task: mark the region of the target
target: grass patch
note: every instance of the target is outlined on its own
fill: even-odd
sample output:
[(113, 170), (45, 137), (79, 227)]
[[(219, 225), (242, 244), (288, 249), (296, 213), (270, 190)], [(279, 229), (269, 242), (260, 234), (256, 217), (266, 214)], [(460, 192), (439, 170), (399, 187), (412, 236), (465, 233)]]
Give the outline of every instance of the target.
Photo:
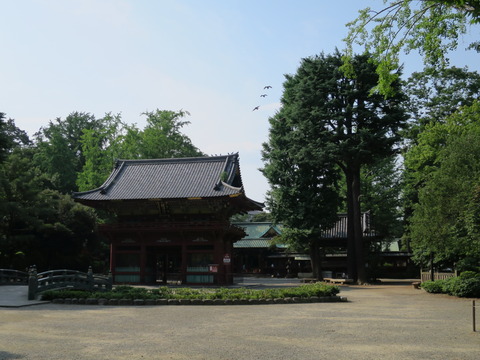
[(303, 298), (318, 297), (332, 297), (339, 293), (339, 287), (337, 286), (320, 283), (312, 283), (290, 288), (260, 289), (234, 288), (204, 288), (200, 289), (186, 288), (177, 288), (161, 287), (153, 289), (129, 286), (116, 286), (112, 291), (104, 292), (95, 292), (76, 290), (51, 290), (47, 291), (42, 294), (42, 299), (48, 300), (72, 298), (83, 299), (89, 298), (118, 299), (128, 299), (132, 300), (139, 299), (175, 299), (179, 300), (186, 299), (192, 300), (194, 299), (213, 300), (217, 299), (226, 300), (254, 300), (288, 298), (295, 297)]

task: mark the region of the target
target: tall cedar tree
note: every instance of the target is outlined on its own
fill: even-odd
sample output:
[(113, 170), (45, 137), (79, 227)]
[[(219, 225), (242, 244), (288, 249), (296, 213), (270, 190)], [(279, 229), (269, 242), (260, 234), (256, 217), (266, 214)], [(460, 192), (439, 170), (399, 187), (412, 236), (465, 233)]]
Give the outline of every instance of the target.
[(360, 202), (360, 175), (362, 166), (373, 164), (377, 161), (395, 154), (395, 144), (401, 139), (398, 133), (406, 123), (406, 117), (400, 103), (404, 98), (398, 82), (392, 83), (396, 93), (389, 98), (371, 91), (377, 84), (376, 66), (368, 55), (357, 55), (352, 58), (354, 73), (348, 78), (341, 69), (343, 56), (337, 51), (332, 55), (321, 55), (303, 59), (296, 75), (286, 75), (281, 110), (269, 120), (271, 125), (268, 143), (264, 144), (263, 157), (265, 164), (263, 171), (271, 186), (268, 202), (275, 219), (283, 222), (286, 226), (312, 233), (312, 229), (324, 229), (333, 224), (339, 204), (339, 194), (337, 182), (341, 170), (345, 175), (347, 187), (348, 236), (348, 275), (359, 283), (366, 283)]

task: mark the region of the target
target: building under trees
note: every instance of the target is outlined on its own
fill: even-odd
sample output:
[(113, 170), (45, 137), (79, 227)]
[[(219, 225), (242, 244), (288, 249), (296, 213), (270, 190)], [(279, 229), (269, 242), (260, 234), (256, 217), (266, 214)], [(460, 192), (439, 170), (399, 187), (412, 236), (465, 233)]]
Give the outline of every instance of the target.
[(172, 281), (190, 284), (229, 284), (233, 282), (232, 265), (233, 242), (246, 235), (241, 228), (232, 226), (229, 219), (233, 214), (262, 209), (263, 205), (248, 198), (244, 192), (240, 171), (238, 154), (222, 156), (144, 160), (119, 160), (111, 174), (102, 186), (94, 190), (74, 193), (73, 198), (82, 204), (114, 214), (114, 221), (99, 226), (100, 232), (107, 238), (111, 245), (110, 267), (116, 283), (167, 283)]

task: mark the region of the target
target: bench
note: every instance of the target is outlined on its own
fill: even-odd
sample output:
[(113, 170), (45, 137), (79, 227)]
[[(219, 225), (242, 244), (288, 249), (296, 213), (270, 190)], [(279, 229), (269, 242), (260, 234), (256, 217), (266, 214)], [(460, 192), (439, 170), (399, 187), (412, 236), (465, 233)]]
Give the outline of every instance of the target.
[(324, 278), (323, 280), (331, 284), (346, 284), (353, 283), (353, 280), (351, 279), (337, 278)]
[(314, 278), (302, 278), (301, 281), (303, 283), (313, 283), (318, 281), (318, 279)]

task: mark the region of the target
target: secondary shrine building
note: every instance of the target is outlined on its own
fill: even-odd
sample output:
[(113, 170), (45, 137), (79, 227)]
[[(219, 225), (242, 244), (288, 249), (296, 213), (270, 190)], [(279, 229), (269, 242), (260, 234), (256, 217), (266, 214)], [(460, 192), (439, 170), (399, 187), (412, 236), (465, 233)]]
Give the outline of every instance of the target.
[(102, 186), (90, 191), (73, 193), (73, 198), (79, 203), (114, 214), (115, 222), (99, 225), (99, 231), (110, 241), (110, 267), (115, 283), (150, 284), (177, 282), (188, 284), (229, 284), (233, 282), (233, 243), (246, 235), (242, 228), (233, 226), (228, 220), (233, 214), (262, 209), (264, 205), (248, 198), (244, 192), (240, 171), (238, 153), (224, 156), (143, 160), (118, 160), (112, 173)]

